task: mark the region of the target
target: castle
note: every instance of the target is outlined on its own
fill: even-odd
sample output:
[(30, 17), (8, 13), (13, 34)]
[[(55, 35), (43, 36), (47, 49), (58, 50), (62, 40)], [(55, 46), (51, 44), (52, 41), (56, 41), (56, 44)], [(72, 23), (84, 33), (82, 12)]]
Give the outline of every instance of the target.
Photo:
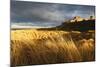
[(78, 22), (83, 21), (86, 20), (84, 21), (91, 20), (95, 20), (95, 16), (91, 16), (88, 18), (81, 18), (80, 16), (76, 16), (72, 19), (68, 21), (73, 22)]

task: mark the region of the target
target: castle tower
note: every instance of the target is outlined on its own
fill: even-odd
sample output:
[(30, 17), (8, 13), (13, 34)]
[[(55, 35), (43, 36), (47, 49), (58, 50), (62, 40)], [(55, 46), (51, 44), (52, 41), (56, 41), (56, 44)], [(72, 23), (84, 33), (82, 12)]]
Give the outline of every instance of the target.
[(82, 19), (80, 16), (76, 16), (72, 19), (75, 20), (76, 22), (83, 21), (83, 17)]
[(89, 16), (91, 17), (88, 19), (93, 20), (95, 19), (95, 16)]

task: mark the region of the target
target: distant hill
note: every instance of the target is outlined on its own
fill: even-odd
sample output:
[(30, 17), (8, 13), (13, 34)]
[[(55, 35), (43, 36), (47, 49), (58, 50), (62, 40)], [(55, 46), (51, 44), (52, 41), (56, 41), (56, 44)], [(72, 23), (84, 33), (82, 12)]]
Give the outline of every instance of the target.
[(70, 23), (65, 22), (63, 23), (59, 26), (55, 27), (56, 29), (63, 30), (73, 30), (84, 31), (91, 30), (95, 30), (95, 20), (85, 20), (81, 21)]

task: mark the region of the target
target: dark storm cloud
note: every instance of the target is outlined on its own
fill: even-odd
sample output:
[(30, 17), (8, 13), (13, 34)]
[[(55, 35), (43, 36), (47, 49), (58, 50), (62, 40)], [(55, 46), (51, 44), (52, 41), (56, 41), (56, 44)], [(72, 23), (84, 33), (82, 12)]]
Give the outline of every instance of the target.
[(94, 15), (95, 11), (95, 7), (93, 6), (73, 5), (57, 4), (45, 3), (33, 2), (17, 1), (12, 1), (11, 4), (11, 22), (13, 23), (17, 22), (16, 23), (24, 22), (28, 22), (26, 24), (30, 22), (33, 23), (39, 24), (41, 23), (42, 25), (44, 21), (45, 24), (50, 24), (54, 25), (51, 23), (57, 24), (57, 25), (66, 19), (69, 19), (75, 16), (88, 17), (91, 15)]

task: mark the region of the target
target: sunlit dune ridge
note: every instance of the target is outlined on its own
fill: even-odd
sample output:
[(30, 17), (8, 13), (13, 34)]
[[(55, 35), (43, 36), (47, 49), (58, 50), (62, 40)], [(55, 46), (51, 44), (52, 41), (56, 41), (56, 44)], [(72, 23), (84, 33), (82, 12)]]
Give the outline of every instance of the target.
[[(60, 31), (48, 31), (38, 30), (40, 31), (36, 30), (12, 30), (11, 33), (11, 62), (12, 66), (17, 65), (22, 65), (39, 64), (48, 64), (55, 63), (72, 62), (87, 61), (91, 61), (95, 60), (95, 49), (94, 40), (93, 38), (87, 39), (89, 40), (82, 38), (84, 39), (79, 40), (75, 40), (72, 36), (70, 32)], [(75, 33), (73, 34), (78, 34), (79, 37), (81, 33)]]
[[(34, 39), (38, 39), (52, 37), (59, 37), (59, 33), (60, 35), (64, 34), (67, 34), (69, 32), (59, 31), (44, 31), (30, 30), (13, 30), (11, 33), (12, 37), (10, 38), (13, 40), (21, 40), (19, 39), (23, 40), (21, 39), (27, 40)], [(19, 34), (20, 34), (20, 35), (19, 36)]]

